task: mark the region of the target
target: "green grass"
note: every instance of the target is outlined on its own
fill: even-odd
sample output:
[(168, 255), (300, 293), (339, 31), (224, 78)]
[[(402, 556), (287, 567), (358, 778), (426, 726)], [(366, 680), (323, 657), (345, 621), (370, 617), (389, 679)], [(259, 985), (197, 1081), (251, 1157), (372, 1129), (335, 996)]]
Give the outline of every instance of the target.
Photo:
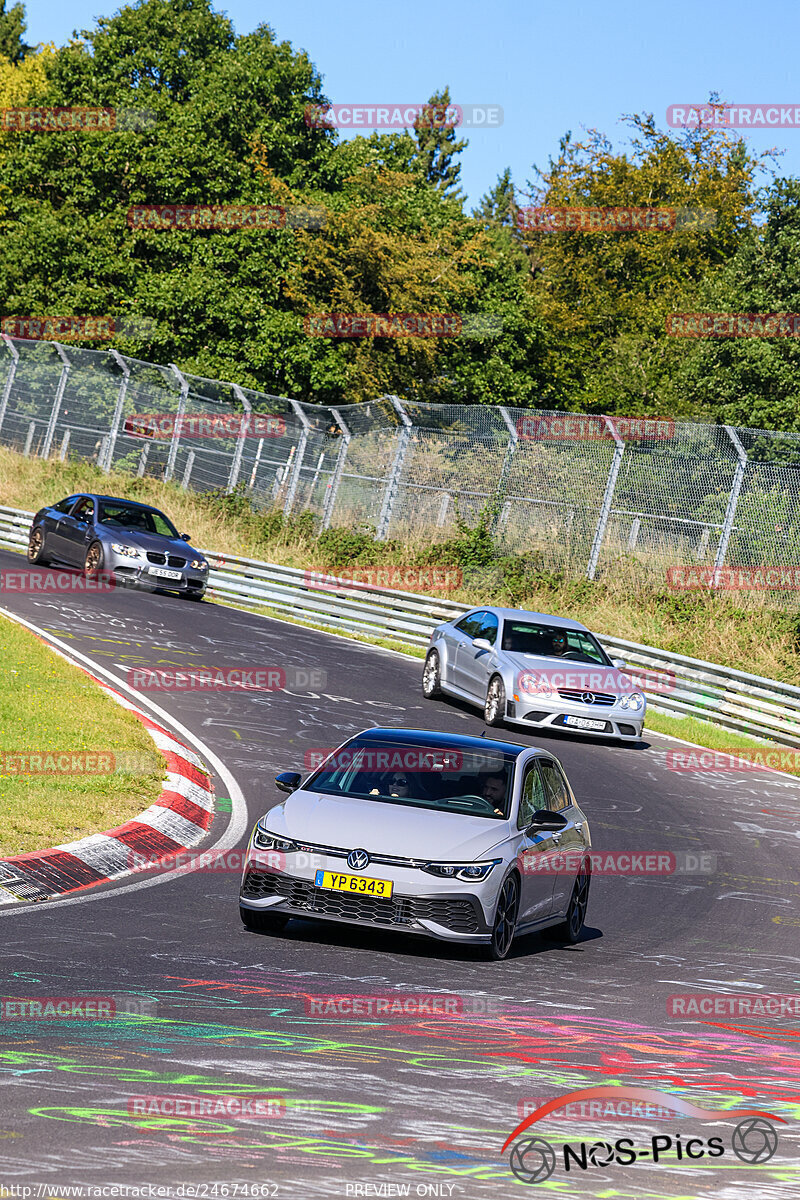
[[(115, 703), (84, 672), (63, 660), (30, 632), (0, 614), (0, 640), (4, 649), (0, 663), (0, 789), (3, 819), (0, 829), (0, 854), (7, 855), (46, 848), (114, 827), (142, 811), (160, 795), (164, 764), (145, 728), (132, 714)], [(9, 755), (57, 752), (112, 753), (117, 770), (106, 774), (22, 774), (7, 770)], [(120, 763), (121, 755), (131, 756)]]
[(738, 751), (752, 751), (758, 749), (778, 749), (798, 755), (799, 765), (790, 769), (781, 766), (782, 773), (800, 776), (800, 751), (772, 742), (742, 734), (694, 717), (675, 717), (662, 713), (657, 713), (649, 709), (646, 716), (646, 729), (671, 736), (706, 748), (723, 752)]

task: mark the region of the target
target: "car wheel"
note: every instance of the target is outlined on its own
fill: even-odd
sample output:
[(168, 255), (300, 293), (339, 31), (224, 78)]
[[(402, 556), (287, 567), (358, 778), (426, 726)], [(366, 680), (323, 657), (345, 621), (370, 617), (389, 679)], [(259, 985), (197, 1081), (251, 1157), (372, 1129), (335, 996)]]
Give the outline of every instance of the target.
[(103, 568), (104, 560), (103, 548), (99, 542), (93, 542), (87, 550), (84, 562), (84, 573), (87, 578), (96, 578), (101, 572)]
[(489, 948), (489, 957), (493, 960), (498, 961), (506, 958), (511, 947), (515, 933), (519, 906), (519, 885), (517, 877), (512, 874), (504, 882), (498, 900)]
[(588, 901), (590, 881), (591, 877), (589, 859), (582, 863), (575, 881), (565, 919), (562, 923), (552, 928), (549, 932), (552, 937), (567, 944), (576, 944), (579, 940), (584, 925)]
[(51, 562), (50, 558), (45, 552), (45, 540), (41, 529), (38, 527), (31, 531), (27, 553), (27, 559), (31, 564), (46, 566)]
[(484, 708), (484, 718), (487, 725), (498, 726), (502, 725), (506, 710), (506, 695), (504, 685), (500, 675), (494, 675), (489, 682)]
[(240, 913), (241, 919), (246, 929), (251, 932), (278, 933), (282, 931), (288, 923), (289, 917), (283, 914), (264, 912), (259, 912), (240, 906)]
[(439, 656), (437, 650), (430, 650), (425, 661), (422, 678), (422, 687), (424, 698), (433, 699), (439, 698), (442, 694), (441, 683), (441, 669)]

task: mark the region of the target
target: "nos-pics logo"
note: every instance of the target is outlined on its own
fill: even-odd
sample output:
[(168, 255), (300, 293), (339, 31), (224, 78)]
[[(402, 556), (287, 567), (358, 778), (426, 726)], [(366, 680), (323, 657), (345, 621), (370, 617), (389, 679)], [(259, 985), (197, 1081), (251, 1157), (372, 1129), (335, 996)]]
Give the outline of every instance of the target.
[[(639, 1161), (657, 1162), (671, 1151), (679, 1159), (718, 1158), (730, 1152), (747, 1165), (768, 1162), (777, 1151), (778, 1137), (773, 1121), (785, 1123), (784, 1118), (759, 1110), (714, 1110), (700, 1108), (670, 1093), (653, 1089), (618, 1086), (582, 1089), (555, 1098), (535, 1110), (514, 1129), (502, 1148), (503, 1152), (510, 1146), (509, 1164), (514, 1175), (523, 1182), (531, 1184), (543, 1182), (553, 1175), (561, 1159), (566, 1173), (613, 1165), (629, 1166)], [(535, 1136), (514, 1141), (535, 1123), (550, 1113), (567, 1105), (591, 1099), (635, 1100), (658, 1104), (679, 1114), (702, 1120), (737, 1120), (728, 1151), (721, 1136), (705, 1138), (681, 1134), (652, 1136), (644, 1146), (637, 1148), (632, 1138), (623, 1137), (612, 1142), (564, 1143), (558, 1150), (543, 1137)]]

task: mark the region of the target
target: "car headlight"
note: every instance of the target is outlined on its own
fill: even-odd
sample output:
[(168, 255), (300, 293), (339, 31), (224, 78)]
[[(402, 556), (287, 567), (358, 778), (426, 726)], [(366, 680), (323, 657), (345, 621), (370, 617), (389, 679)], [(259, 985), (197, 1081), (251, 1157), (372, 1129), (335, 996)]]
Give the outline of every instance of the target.
[(112, 543), (111, 547), (113, 551), (124, 556), (135, 558), (141, 557), (142, 553), (138, 548), (119, 543)]
[(257, 824), (253, 832), (251, 844), (254, 848), (262, 850), (275, 850), (284, 852), (284, 853), (296, 851), (298, 847), (293, 841), (270, 833), (259, 824)]
[(500, 858), (494, 860), (468, 864), (448, 863), (438, 863), (430, 862), (423, 865), (422, 870), (441, 878), (454, 878), (472, 882), (485, 880), (496, 865), (502, 861)]
[(208, 570), (208, 563), (204, 560), (195, 559), (191, 561), (191, 568), (203, 571)]
[(633, 711), (640, 711), (644, 706), (645, 700), (643, 695), (637, 691), (628, 696), (622, 696), (620, 699), (620, 707), (623, 709), (630, 709)]

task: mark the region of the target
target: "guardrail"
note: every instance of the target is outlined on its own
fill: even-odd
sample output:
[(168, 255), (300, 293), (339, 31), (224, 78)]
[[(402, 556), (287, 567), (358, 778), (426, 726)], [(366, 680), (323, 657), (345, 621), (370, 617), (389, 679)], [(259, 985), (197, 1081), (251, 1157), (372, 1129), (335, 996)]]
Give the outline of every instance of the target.
[[(212, 597), (251, 608), (271, 610), (287, 618), (336, 630), (392, 640), (410, 647), (424, 648), (435, 625), (467, 610), (463, 604), (392, 589), (342, 583), (340, 577), (204, 550), (211, 565), (208, 589)], [(666, 693), (645, 689), (651, 710), (682, 716), (694, 716), (738, 732), (766, 738), (780, 744), (800, 747), (800, 687), (621, 639), (598, 635), (609, 655), (623, 659), (628, 667), (665, 671), (674, 679), (674, 687)], [(27, 532), (34, 513), (0, 506), (0, 546), (20, 551), (27, 545)]]

